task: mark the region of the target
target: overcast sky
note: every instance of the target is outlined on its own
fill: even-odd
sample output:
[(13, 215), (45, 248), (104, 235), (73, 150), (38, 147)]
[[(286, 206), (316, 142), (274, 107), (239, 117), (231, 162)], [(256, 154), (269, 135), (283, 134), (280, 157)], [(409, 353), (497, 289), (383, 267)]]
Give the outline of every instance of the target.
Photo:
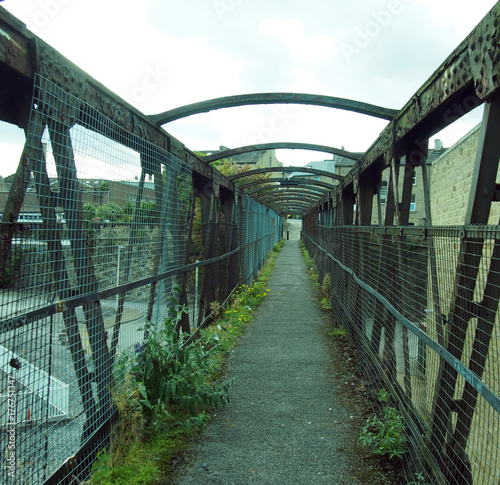
[[(400, 108), (496, 3), (492, 0), (341, 0), (119, 0), (4, 0), (1, 5), (28, 25), (30, 29), (94, 77), (146, 114), (154, 114), (186, 104), (222, 96), (260, 92), (301, 92), (349, 98), (391, 108)], [(165, 125), (165, 129), (192, 150), (215, 150), (221, 145), (232, 147), (269, 141), (296, 141), (342, 147), (350, 151), (365, 151), (388, 122), (353, 113), (326, 108), (294, 105), (269, 105), (225, 109), (194, 116)], [(1, 124), (0, 143), (3, 152), (1, 176), (14, 172), (23, 140), (22, 131)], [(481, 112), (477, 112), (438, 135), (448, 147), (472, 128), (481, 119)], [(309, 161), (331, 158), (323, 153), (279, 150), (276, 156), (286, 164), (303, 165)]]

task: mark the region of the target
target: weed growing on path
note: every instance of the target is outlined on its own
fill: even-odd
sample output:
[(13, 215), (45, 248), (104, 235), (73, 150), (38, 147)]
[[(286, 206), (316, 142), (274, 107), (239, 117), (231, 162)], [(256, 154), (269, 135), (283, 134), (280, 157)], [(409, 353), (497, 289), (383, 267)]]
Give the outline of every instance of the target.
[(379, 455), (386, 456), (390, 459), (401, 459), (407, 450), (406, 443), (405, 425), (402, 417), (397, 408), (387, 405), (390, 399), (390, 395), (384, 389), (380, 389), (377, 394), (379, 401), (384, 404), (382, 416), (373, 416), (367, 419), (366, 423), (362, 430), (358, 440), (362, 446), (368, 448), (374, 453)]
[(318, 270), (313, 258), (311, 258), (302, 240), (300, 240), (299, 245), (304, 258), (310, 279), (314, 282), (315, 286), (319, 288), (321, 296), (320, 305), (325, 310), (329, 310), (332, 308), (331, 303), (331, 275), (328, 273), (325, 274), (322, 281), (320, 283), (320, 278), (318, 272)]
[(336, 328), (329, 333), (329, 337), (330, 336), (334, 338), (343, 338), (346, 336), (346, 332), (344, 328), (343, 327), (339, 327), (337, 328)]

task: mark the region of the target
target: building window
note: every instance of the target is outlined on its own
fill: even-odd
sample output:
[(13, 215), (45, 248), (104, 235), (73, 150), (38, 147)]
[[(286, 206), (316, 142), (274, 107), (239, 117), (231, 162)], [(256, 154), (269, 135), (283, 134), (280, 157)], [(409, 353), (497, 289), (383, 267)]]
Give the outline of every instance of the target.
[(314, 179), (315, 181), (319, 181), (320, 179), (320, 177), (319, 176), (315, 176)]
[(412, 195), (411, 197), (410, 210), (411, 212), (415, 212), (416, 210), (416, 202), (415, 195)]
[(417, 182), (417, 175), (416, 170), (414, 170), (413, 175), (413, 180), (412, 185), (415, 186), (416, 186)]

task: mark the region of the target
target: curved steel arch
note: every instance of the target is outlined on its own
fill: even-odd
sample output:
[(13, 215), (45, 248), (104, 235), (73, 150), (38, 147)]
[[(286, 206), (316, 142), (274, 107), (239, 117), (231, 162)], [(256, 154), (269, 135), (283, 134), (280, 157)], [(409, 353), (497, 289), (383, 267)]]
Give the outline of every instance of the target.
[(274, 206), (272, 207), (277, 207), (288, 204), (301, 204), (299, 205), (310, 207), (315, 205), (318, 201), (316, 200), (305, 200), (301, 197), (298, 197), (289, 199), (284, 198), (279, 200), (275, 200), (273, 204), (269, 203), (268, 204)]
[(328, 146), (295, 142), (274, 142), (272, 143), (268, 143), (244, 146), (225, 150), (209, 155), (203, 156), (202, 159), (209, 163), (223, 158), (227, 158), (232, 156), (255, 151), (261, 151), (273, 149), (298, 149), (323, 152), (330, 153), (354, 160), (359, 160), (362, 156), (359, 154)]
[(280, 212), (287, 211), (291, 210), (292, 208), (301, 211), (301, 213), (305, 213), (309, 212), (312, 208), (310, 205), (297, 202), (292, 202), (288, 203), (282, 203), (274, 207), (274, 211), (278, 213)]
[(267, 190), (263, 189), (257, 192), (252, 192), (251, 195), (256, 196), (260, 198), (267, 198), (267, 196), (276, 196), (283, 195), (281, 196), (292, 195), (303, 194), (304, 196), (319, 197), (323, 197), (328, 194), (328, 192), (313, 190), (315, 189), (303, 188), (287, 189), (283, 190), (278, 187), (274, 188), (270, 188)]
[(311, 206), (298, 203), (294, 203), (288, 204), (284, 203), (275, 207), (273, 210), (280, 215), (284, 213), (284, 214), (289, 213), (293, 210), (297, 210), (300, 214), (304, 214), (308, 212), (311, 208)]
[(283, 205), (287, 205), (300, 204), (306, 207), (306, 205), (309, 209), (315, 206), (318, 200), (305, 200), (301, 198), (284, 198), (283, 200), (275, 201), (261, 201), (271, 206), (275, 210)]
[(266, 192), (257, 196), (260, 200), (270, 200), (268, 201), (276, 200), (280, 200), (288, 198), (301, 198), (304, 200), (317, 200), (323, 198), (326, 194), (320, 193), (290, 192), (269, 192), (271, 193)]
[(305, 187), (288, 188), (284, 190), (279, 187), (274, 188), (264, 188), (249, 192), (252, 196), (261, 197), (267, 194), (276, 194), (276, 195), (280, 193), (285, 194), (300, 194), (302, 193), (306, 195), (317, 195), (323, 197), (325, 196), (330, 192), (326, 189), (321, 189)]
[(195, 103), (183, 106), (157, 114), (148, 116), (152, 121), (160, 125), (180, 119), (195, 114), (203, 113), (218, 109), (248, 105), (263, 104), (301, 104), (322, 106), (346, 110), (384, 119), (391, 120), (399, 111), (349, 99), (329, 96), (297, 93), (254, 93), (216, 98)]
[(269, 179), (257, 180), (249, 182), (239, 185), (240, 189), (246, 190), (250, 187), (263, 184), (270, 183), (280, 183), (280, 186), (307, 186), (312, 185), (326, 188), (329, 190), (333, 190), (336, 186), (327, 182), (319, 181), (308, 179), (301, 177), (296, 177), (292, 179), (293, 183), (287, 180), (285, 184), (282, 184), (283, 180), (281, 179)]
[[(344, 178), (341, 176), (327, 171), (305, 167), (289, 167), (270, 167), (251, 170), (238, 173), (229, 177), (233, 181), (249, 176), (275, 172), (291, 173), (296, 172), (303, 172), (328, 177), (337, 180), (341, 180)], [(280, 179), (277, 179), (276, 182), (280, 182)], [(267, 179), (268, 182), (271, 179)]]

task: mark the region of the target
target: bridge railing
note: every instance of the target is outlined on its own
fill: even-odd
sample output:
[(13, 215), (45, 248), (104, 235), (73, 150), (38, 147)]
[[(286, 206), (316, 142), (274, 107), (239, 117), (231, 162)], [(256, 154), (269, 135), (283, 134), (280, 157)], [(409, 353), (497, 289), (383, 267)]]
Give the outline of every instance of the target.
[[(438, 483), (497, 483), (500, 471), (500, 343), (498, 301), (500, 290), (499, 270), (500, 226), (458, 226), (434, 228), (415, 227), (339, 226), (318, 225), (304, 230), (303, 240), (310, 253), (315, 257), (321, 275), (329, 274), (331, 278), (331, 298), (335, 320), (344, 328), (359, 352), (359, 363), (364, 385), (375, 396), (382, 388), (388, 392), (404, 417), (408, 438), (406, 468), (408, 481), (424, 470)], [(464, 280), (456, 282), (457, 265), (464, 264), (463, 240), (471, 241), (472, 252), (482, 256), (476, 277), (472, 265), (467, 273), (476, 279), (473, 301), (457, 300), (457, 294), (463, 293), (468, 283)], [(461, 340), (453, 335), (459, 327), (462, 333)], [(469, 323), (461, 314), (474, 317)]]
[(24, 149), (18, 171), (10, 180), (10, 189), (2, 201), (0, 292), (0, 426), (0, 449), (10, 451), (0, 470), (0, 483), (70, 482), (72, 477), (86, 478), (98, 450), (109, 445), (110, 423), (115, 411), (111, 393), (112, 383), (128, 370), (124, 364), (142, 348), (145, 322), (160, 325), (169, 315), (174, 301), (189, 305), (189, 312), (179, 324), (186, 333), (209, 322), (214, 305), (223, 304), (238, 285), (250, 282), (265, 262), (266, 254), (281, 237), (282, 219), (273, 211), (248, 198), (228, 179), (182, 150), (166, 149), (176, 141), (158, 133), (156, 144), (123, 127), (104, 110), (98, 110), (82, 96), (69, 94), (67, 88), (37, 74), (34, 78)]

